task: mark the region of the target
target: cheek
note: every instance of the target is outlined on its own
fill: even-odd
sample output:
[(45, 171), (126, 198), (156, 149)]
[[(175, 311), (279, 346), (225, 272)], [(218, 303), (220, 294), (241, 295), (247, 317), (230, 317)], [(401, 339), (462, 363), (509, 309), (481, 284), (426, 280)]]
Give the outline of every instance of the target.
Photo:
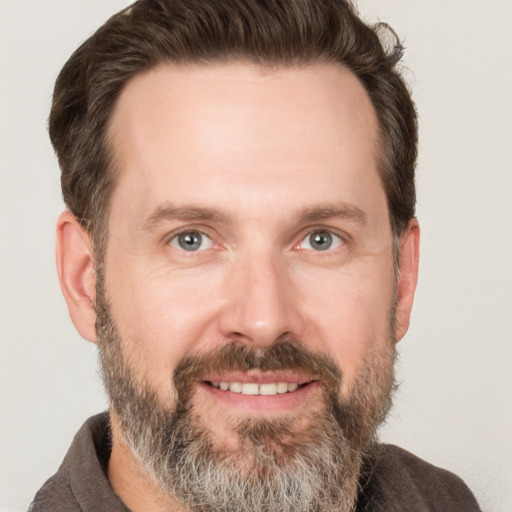
[[(141, 269), (125, 260), (124, 264), (111, 267), (106, 284), (112, 314), (117, 324), (126, 356), (140, 374), (147, 378), (155, 389), (170, 389), (173, 369), (184, 356), (192, 351), (206, 352), (223, 341), (217, 321), (219, 314), (229, 302), (226, 296), (226, 277), (228, 270), (214, 265), (203, 270), (179, 271)], [(302, 321), (298, 331), (291, 326), (291, 331), (312, 348), (330, 354), (338, 363), (344, 373), (344, 383), (349, 386), (361, 368), (370, 349), (388, 342), (389, 328), (389, 313), (393, 289), (392, 268), (384, 262), (378, 266), (374, 262), (358, 262), (349, 267), (337, 270), (301, 265), (289, 269), (287, 282), (292, 288), (285, 307), (296, 309)]]
[(217, 286), (215, 276), (181, 276), (171, 273), (155, 272), (151, 273), (131, 272), (125, 269), (120, 279), (116, 279), (114, 272), (111, 278), (108, 296), (111, 303), (111, 311), (115, 319), (127, 357), (140, 374), (144, 374), (156, 389), (165, 389), (172, 380), (172, 372), (183, 356), (193, 350), (209, 344), (216, 338), (213, 332), (211, 318), (215, 316), (214, 307), (219, 302), (212, 299), (214, 290)]
[(316, 340), (317, 348), (333, 356), (341, 368), (344, 377), (343, 386), (344, 390), (351, 385), (362, 368), (369, 353), (384, 346), (389, 343), (390, 313), (393, 297), (393, 285), (392, 270), (381, 268), (382, 274), (371, 272), (337, 272), (316, 280), (317, 285), (311, 283), (307, 291), (302, 290), (303, 310), (307, 316), (308, 333), (304, 340)]

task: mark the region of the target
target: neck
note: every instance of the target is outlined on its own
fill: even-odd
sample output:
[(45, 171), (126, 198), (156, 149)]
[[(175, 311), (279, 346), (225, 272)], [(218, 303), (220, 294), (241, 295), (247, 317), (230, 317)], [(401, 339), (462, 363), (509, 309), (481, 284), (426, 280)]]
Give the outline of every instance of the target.
[(112, 432), (112, 449), (108, 464), (107, 471), (108, 478), (114, 490), (131, 512), (166, 512), (170, 510), (177, 512), (187, 512), (184, 508), (175, 500), (162, 491), (150, 477), (141, 465), (123, 439), (116, 416), (111, 411), (110, 415)]

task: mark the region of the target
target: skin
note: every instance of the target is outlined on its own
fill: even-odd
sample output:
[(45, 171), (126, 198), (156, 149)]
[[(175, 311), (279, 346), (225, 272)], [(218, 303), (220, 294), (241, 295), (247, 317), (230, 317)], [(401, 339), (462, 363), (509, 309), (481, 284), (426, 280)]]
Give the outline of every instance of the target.
[[(109, 130), (119, 174), (108, 219), (108, 244), (105, 259), (106, 289), (123, 344), (123, 355), (136, 369), (137, 377), (146, 379), (164, 404), (174, 404), (172, 371), (187, 353), (204, 353), (230, 340), (260, 348), (268, 347), (282, 336), (296, 336), (310, 349), (331, 355), (343, 371), (341, 394), (347, 396), (368, 355), (389, 343), (389, 315), (395, 284), (391, 231), (385, 194), (377, 169), (377, 119), (367, 93), (352, 72), (336, 64), (271, 69), (236, 62), (203, 66), (161, 66), (132, 79), (122, 93), (112, 117)], [(294, 417), (303, 429), (323, 404), (319, 389), (313, 385), (297, 396), (249, 397), (216, 390), (199, 381), (193, 392), (193, 404), (204, 425), (214, 427), (214, 438), (219, 447), (233, 447), (231, 428), (237, 419), (248, 417)], [(95, 289), (94, 262), (90, 237), (68, 211), (63, 213), (58, 222), (57, 260), (61, 284), (74, 324), (85, 339), (96, 342), (94, 305)], [(108, 474), (115, 490), (132, 510), (161, 510), (165, 500), (142, 472), (119, 434), (116, 416), (112, 416), (114, 441)], [(414, 219), (400, 240), (400, 276), (397, 287), (396, 340), (401, 339), (407, 330), (417, 277), (419, 229)], [(264, 375), (254, 372), (247, 375), (204, 376), (204, 380), (218, 378), (256, 382), (300, 381), (305, 375)], [(207, 237), (202, 249), (191, 253), (180, 248), (175, 235), (184, 230), (203, 232)], [(334, 244), (326, 251), (314, 250), (308, 235), (319, 230), (333, 233)]]

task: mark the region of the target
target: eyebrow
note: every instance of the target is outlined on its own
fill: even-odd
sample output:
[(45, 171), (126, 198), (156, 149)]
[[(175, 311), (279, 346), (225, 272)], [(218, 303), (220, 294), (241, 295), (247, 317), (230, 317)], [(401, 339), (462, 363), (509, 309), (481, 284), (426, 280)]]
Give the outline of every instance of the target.
[(343, 204), (339, 205), (322, 205), (312, 208), (304, 210), (300, 217), (301, 222), (312, 222), (337, 218), (355, 221), (363, 225), (367, 224), (368, 220), (367, 214), (363, 210), (356, 206), (348, 204)]
[(178, 207), (169, 203), (165, 203), (161, 205), (142, 222), (142, 228), (145, 230), (153, 230), (165, 221), (177, 220), (198, 221), (212, 221), (226, 223), (230, 220), (226, 215), (218, 210), (210, 208), (194, 206), (182, 206)]
[[(196, 221), (212, 221), (227, 224), (231, 218), (217, 209), (195, 206), (182, 206), (178, 207), (168, 203), (164, 203), (155, 209), (142, 223), (142, 228), (149, 231), (153, 230), (165, 221), (179, 220)], [(367, 224), (367, 214), (361, 209), (353, 205), (346, 204), (338, 205), (327, 205), (322, 205), (306, 209), (300, 214), (299, 223), (314, 222), (336, 218), (349, 220), (353, 220), (361, 224)]]

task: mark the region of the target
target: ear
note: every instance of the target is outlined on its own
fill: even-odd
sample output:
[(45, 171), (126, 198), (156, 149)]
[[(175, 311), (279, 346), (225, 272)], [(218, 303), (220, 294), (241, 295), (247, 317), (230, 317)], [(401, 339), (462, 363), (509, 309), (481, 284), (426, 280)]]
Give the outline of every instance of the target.
[(73, 214), (69, 211), (64, 211), (60, 216), (57, 223), (56, 256), (57, 268), (61, 289), (67, 304), (71, 320), (82, 337), (91, 342), (96, 342), (96, 316), (94, 307), (96, 279), (94, 264), (94, 259), (90, 234), (83, 228)]
[(396, 327), (396, 341), (401, 340), (406, 333), (409, 327), (411, 311), (418, 278), (420, 229), (417, 219), (412, 219), (400, 240), (399, 257), (399, 269), (397, 290)]

